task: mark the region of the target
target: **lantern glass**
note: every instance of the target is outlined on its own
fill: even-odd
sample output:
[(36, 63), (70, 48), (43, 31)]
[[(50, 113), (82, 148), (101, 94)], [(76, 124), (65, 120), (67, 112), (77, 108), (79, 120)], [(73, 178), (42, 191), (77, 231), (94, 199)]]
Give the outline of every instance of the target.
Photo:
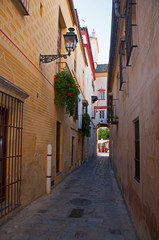
[(72, 50), (73, 52), (75, 48), (78, 41), (77, 36), (73, 31), (75, 30), (72, 28), (68, 29), (71, 31), (69, 32), (67, 32), (67, 33), (62, 36), (64, 36), (65, 46), (66, 51), (70, 54)]

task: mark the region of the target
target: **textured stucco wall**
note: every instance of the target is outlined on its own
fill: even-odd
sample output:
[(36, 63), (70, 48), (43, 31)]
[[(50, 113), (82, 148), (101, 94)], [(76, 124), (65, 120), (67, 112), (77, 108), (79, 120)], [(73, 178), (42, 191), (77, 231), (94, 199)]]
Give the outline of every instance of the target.
[[(78, 165), (78, 156), (82, 159), (81, 152), (82, 147), (79, 148), (80, 153), (78, 155), (78, 139), (82, 145), (82, 135), (78, 134), (77, 121), (65, 114), (65, 110), (61, 107), (54, 104), (54, 74), (56, 74), (56, 61), (48, 64), (43, 64), (39, 67), (39, 54), (57, 54), (58, 16), (60, 7), (66, 26), (69, 27), (74, 25), (71, 13), (69, 8), (68, 1), (64, 0), (54, 1), (50, 0), (43, 2), (43, 16), (40, 15), (40, 0), (30, 1), (30, 5), (29, 16), (23, 16), (21, 12), (14, 1), (4, 0), (0, 0), (1, 9), (0, 10), (0, 23), (2, 32), (0, 32), (0, 75), (13, 83), (27, 92), (29, 96), (24, 102), (23, 127), (23, 141), (22, 178), (21, 201), (23, 206), (45, 193), (46, 183), (46, 173), (47, 145), (52, 143), (52, 179), (56, 185), (60, 181)], [(56, 124), (58, 120), (61, 124), (61, 150), (60, 152), (61, 162), (60, 166), (61, 174), (56, 177)], [(80, 43), (77, 46), (78, 53), (77, 68), (77, 78), (80, 85), (83, 80), (83, 70), (85, 67), (84, 55), (83, 55)], [(71, 146), (72, 135), (75, 137), (74, 146), (74, 163), (70, 169)], [(67, 60), (71, 72), (74, 67), (74, 52)], [(8, 90), (1, 88), (0, 90), (7, 92), (12, 95), (15, 95)], [(62, 41), (62, 53), (64, 53), (64, 47)], [(64, 33), (68, 29), (63, 29)], [(37, 99), (37, 93), (39, 93), (39, 97)]]
[[(104, 73), (97, 73), (95, 74), (96, 78), (95, 85), (95, 96), (99, 97), (98, 98), (98, 99), (94, 104), (93, 106), (96, 107), (107, 107), (107, 72), (102, 72)], [(107, 120), (107, 109), (101, 109), (103, 108), (99, 109), (95, 109), (96, 111), (95, 119), (94, 121), (96, 126), (100, 121), (100, 119), (99, 114), (100, 110), (104, 111), (105, 113), (104, 117), (105, 115), (104, 121), (103, 123), (105, 124)], [(100, 99), (100, 91), (97, 91), (100, 89), (105, 89), (105, 99)]]
[[(131, 59), (131, 66), (124, 71), (124, 78), (126, 82), (123, 87), (123, 91), (119, 93), (119, 62), (118, 49), (114, 63), (113, 76), (114, 74), (112, 91), (113, 93), (113, 98), (120, 98), (117, 102), (117, 109), (119, 117), (119, 124), (111, 126), (110, 148), (111, 150), (111, 161), (121, 189), (126, 200), (128, 206), (139, 237), (139, 239), (151, 240), (159, 239), (159, 178), (159, 152), (158, 148), (159, 140), (159, 125), (158, 121), (159, 113), (159, 109), (158, 105), (159, 99), (159, 50), (158, 46), (159, 40), (159, 3), (156, 1), (141, 1), (137, 1), (136, 10), (136, 17), (137, 29), (136, 33), (138, 46), (133, 52)], [(134, 179), (135, 173), (135, 155), (134, 136), (134, 125), (133, 121), (139, 116), (140, 132), (140, 182), (138, 182)], [(117, 33), (119, 37), (124, 34), (123, 21), (119, 19), (119, 26), (120, 32)]]

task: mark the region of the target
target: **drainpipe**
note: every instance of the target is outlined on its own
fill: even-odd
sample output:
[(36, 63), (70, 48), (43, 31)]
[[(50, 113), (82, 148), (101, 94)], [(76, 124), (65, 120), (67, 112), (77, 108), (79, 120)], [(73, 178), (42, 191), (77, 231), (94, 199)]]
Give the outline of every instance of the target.
[(114, 0), (115, 9), (115, 13), (116, 17), (121, 18), (125, 18), (125, 15), (121, 14), (120, 15), (119, 8), (119, 1), (118, 0)]
[(46, 184), (46, 193), (49, 194), (51, 193), (51, 168), (52, 154), (52, 145), (50, 144), (48, 144), (47, 157), (47, 169)]

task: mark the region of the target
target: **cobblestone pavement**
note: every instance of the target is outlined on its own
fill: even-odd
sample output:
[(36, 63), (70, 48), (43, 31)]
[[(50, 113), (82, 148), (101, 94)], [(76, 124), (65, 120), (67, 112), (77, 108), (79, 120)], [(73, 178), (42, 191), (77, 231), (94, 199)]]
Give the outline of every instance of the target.
[(50, 195), (45, 195), (41, 197), (22, 210), (6, 223), (0, 227), (0, 240), (80, 240), (137, 240), (136, 234), (126, 207), (119, 190), (110, 165), (108, 156), (98, 156), (97, 158), (89, 161), (84, 164), (77, 170), (67, 177), (64, 181), (54, 188)]

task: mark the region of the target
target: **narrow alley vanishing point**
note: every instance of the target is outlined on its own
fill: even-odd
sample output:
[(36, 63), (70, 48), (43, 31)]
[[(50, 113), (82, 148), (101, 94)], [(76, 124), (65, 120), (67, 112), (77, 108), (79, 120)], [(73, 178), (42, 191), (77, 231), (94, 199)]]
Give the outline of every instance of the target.
[(75, 239), (94, 240), (137, 240), (134, 228), (133, 226), (123, 199), (117, 185), (108, 157), (104, 156), (98, 156), (97, 158), (93, 158), (84, 164), (61, 182), (57, 187), (53, 189), (51, 194), (43, 196), (32, 203), (18, 213), (5, 224), (0, 227), (0, 240), (71, 240)]

